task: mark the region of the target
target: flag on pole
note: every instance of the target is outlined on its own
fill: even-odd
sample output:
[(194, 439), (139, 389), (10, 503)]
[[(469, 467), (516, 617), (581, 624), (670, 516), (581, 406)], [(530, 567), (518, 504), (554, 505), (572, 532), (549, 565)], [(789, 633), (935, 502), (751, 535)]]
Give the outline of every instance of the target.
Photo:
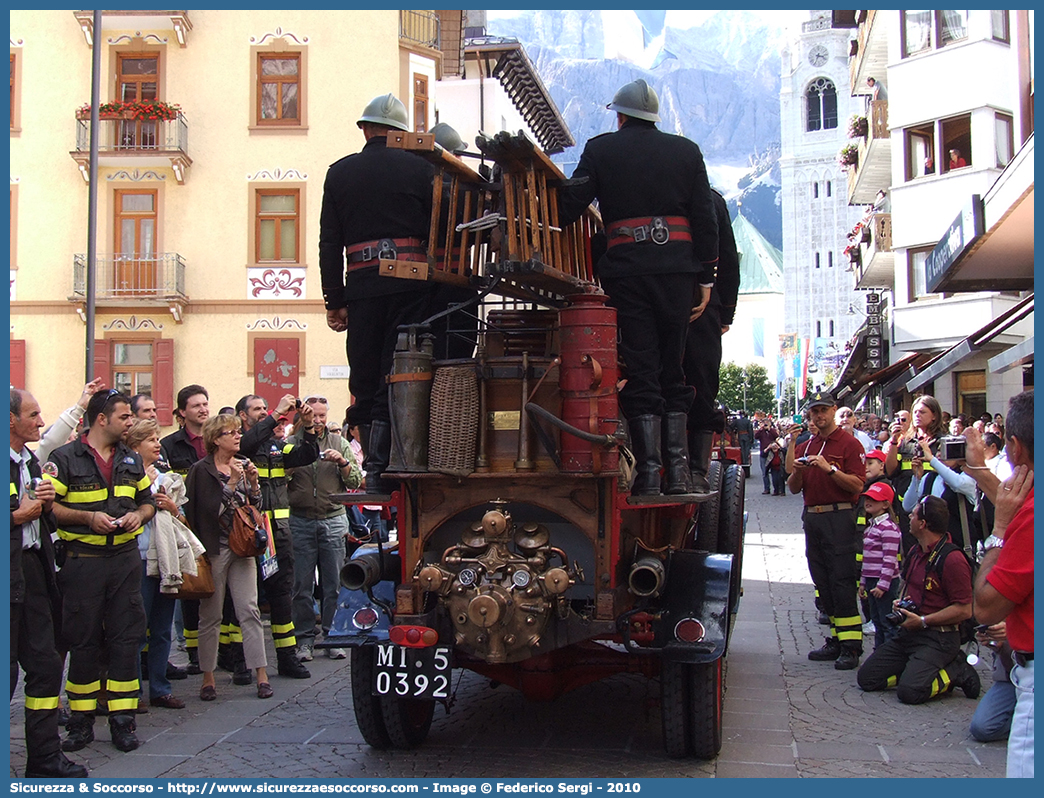
[(806, 396), (807, 390), (807, 386), (810, 339), (806, 337), (798, 338), (798, 352), (794, 367), (795, 376), (797, 383), (798, 398), (803, 400)]

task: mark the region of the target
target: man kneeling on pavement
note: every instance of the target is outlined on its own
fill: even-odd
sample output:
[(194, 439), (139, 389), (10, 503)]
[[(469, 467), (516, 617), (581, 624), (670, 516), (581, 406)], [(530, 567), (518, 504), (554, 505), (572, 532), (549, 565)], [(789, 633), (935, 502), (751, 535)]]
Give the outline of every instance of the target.
[[(876, 691), (895, 686), (899, 701), (908, 704), (920, 704), (959, 685), (968, 698), (977, 698), (980, 691), (979, 677), (961, 650), (959, 624), (972, 616), (972, 577), (970, 564), (959, 548), (950, 544), (947, 532), (949, 515), (945, 500), (930, 495), (917, 504), (910, 516), (910, 529), (918, 544), (909, 551), (904, 571), (902, 598), (896, 602), (896, 610), (902, 618), (898, 637), (879, 646), (859, 669), (857, 676), (859, 687), (865, 691)], [(913, 603), (909, 610), (900, 605), (907, 598)]]

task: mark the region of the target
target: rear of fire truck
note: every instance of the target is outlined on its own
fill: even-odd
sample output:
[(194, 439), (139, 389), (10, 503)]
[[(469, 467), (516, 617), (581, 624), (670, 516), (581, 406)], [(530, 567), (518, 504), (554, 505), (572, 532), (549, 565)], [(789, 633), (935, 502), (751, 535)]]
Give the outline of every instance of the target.
[(637, 673), (660, 681), (664, 744), (670, 756), (712, 758), (720, 751), (727, 646), (739, 599), (744, 511), (743, 468), (711, 463), (711, 494), (630, 498), (627, 435), (617, 407), (616, 315), (593, 279), (591, 247), (601, 222), (594, 208), (573, 226), (558, 227), (556, 188), (563, 175), (523, 134), (479, 138), (484, 164), (477, 171), (440, 148), (426, 134), (390, 133), (389, 145), (414, 150), (437, 166), (428, 264), (381, 261), (382, 274), (437, 281), (477, 290), (476, 298), (455, 308), (448, 336), (468, 339), (467, 358), (434, 351), (428, 325), (402, 329), (391, 374), (392, 460), (385, 477), (399, 486), (385, 497), (344, 494), (345, 503), (385, 504), (396, 512), (396, 537), (391, 543), (366, 542), (346, 562), (334, 626), (321, 646), (350, 647), (353, 703), (359, 730), (374, 748), (411, 748), (427, 738), (438, 702), (449, 708), (454, 698), (453, 668), (466, 668), (543, 701), (616, 673)]

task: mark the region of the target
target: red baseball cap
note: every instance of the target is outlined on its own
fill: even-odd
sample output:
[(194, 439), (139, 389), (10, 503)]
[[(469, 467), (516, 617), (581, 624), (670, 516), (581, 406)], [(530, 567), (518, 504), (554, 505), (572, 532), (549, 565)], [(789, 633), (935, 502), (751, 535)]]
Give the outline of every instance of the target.
[(885, 463), (886, 459), (887, 459), (885, 453), (876, 449), (869, 452), (865, 455), (865, 459), (875, 459)]
[(894, 499), (895, 495), (893, 488), (885, 482), (881, 481), (872, 484), (869, 489), (865, 491), (862, 495), (866, 496), (875, 501), (883, 501), (891, 503)]

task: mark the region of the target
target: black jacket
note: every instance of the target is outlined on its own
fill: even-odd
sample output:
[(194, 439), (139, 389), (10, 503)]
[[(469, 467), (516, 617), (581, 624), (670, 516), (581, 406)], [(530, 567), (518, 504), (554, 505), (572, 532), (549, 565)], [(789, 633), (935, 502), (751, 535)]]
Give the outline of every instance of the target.
[[(11, 485), (10, 498), (11, 514), (10, 525), (11, 547), (11, 604), (23, 603), (25, 595), (25, 582), (22, 567), (22, 526), (14, 522), (13, 514), (20, 505), (19, 495), (21, 491), (21, 471), (18, 463), (11, 461)], [(55, 579), (54, 550), (51, 536), (56, 527), (53, 512), (45, 512), (40, 516), (40, 537), (45, 569), (52, 605), (58, 606), (58, 592)], [(28, 467), (31, 478), (41, 477), (41, 468), (36, 455), (32, 453)]]
[(689, 219), (693, 243), (673, 240), (660, 246), (648, 241), (640, 243), (623, 243), (609, 248), (597, 265), (599, 276), (611, 277), (659, 273), (700, 273), (699, 283), (713, 283), (713, 269), (718, 257), (718, 224), (702, 154), (695, 143), (681, 136), (664, 133), (651, 124), (630, 119), (620, 130), (590, 139), (572, 176), (575, 182), (559, 192), (560, 223), (566, 226), (577, 219), (596, 197), (606, 229), (613, 223), (624, 219), (654, 216), (683, 216)]
[(183, 428), (161, 439), (161, 448), (163, 456), (172, 470), (183, 476), (187, 475), (189, 469), (199, 458), (195, 449), (188, 439), (187, 431)]
[(347, 156), (331, 165), (326, 176), (320, 221), (319, 261), (323, 294), (327, 310), (346, 307), (348, 298), (362, 298), (430, 289), (428, 282), (378, 276), (378, 265), (358, 269), (345, 276), (345, 248), (355, 244), (385, 238), (416, 238), (426, 241), (429, 232), (432, 203), (434, 167), (418, 155), (404, 150), (388, 149), (384, 138), (378, 137), (368, 141), (361, 152)]
[(721, 194), (712, 189), (712, 194), (718, 226), (718, 260), (715, 281), (711, 296), (710, 304), (720, 306), (720, 325), (731, 326), (734, 320), (740, 282), (740, 262), (726, 201)]
[(270, 415), (253, 426), (241, 439), (240, 454), (250, 458), (258, 470), (262, 496), (262, 506), (279, 526), (284, 527), (288, 525), (290, 503), (288, 494), (286, 469), (309, 465), (319, 457), (319, 449), (316, 434), (302, 432), (302, 440), (296, 445), (278, 440), (272, 434), (278, 419)]

